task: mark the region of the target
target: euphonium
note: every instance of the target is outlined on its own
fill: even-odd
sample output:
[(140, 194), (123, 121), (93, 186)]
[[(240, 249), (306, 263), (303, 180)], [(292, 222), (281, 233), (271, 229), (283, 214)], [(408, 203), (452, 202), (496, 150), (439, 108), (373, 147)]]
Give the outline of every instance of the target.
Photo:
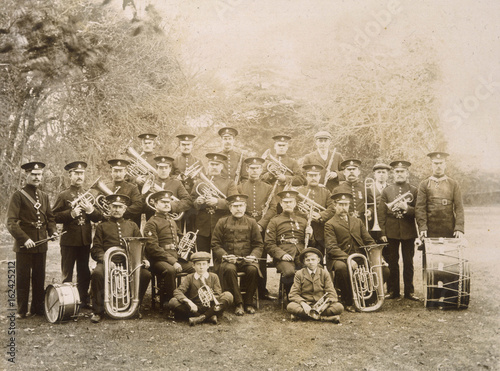
[(145, 182), (142, 187), (142, 194), (147, 193), (153, 184), (155, 179), (158, 175), (157, 170), (151, 165), (136, 151), (132, 147), (128, 147), (126, 152), (131, 158), (130, 165), (127, 166), (127, 174), (132, 177), (144, 176), (146, 178)]
[(405, 192), (407, 193), (402, 194), (397, 197), (391, 202), (386, 204), (389, 210), (394, 211), (392, 212), (399, 210), (396, 206), (399, 202), (411, 203), (413, 200), (413, 196), (411, 192), (412, 191)]
[(181, 260), (182, 259), (188, 262), (189, 254), (194, 247), (196, 242), (198, 230), (195, 232), (188, 232), (184, 234), (184, 235), (179, 242), (177, 250), (178, 256)]
[(217, 299), (212, 289), (207, 285), (204, 277), (200, 277), (203, 284), (198, 290), (198, 296), (204, 307), (210, 308), (213, 302), (214, 308), (214, 310), (217, 311), (220, 309), (220, 304)]
[(110, 317), (116, 319), (126, 319), (131, 317), (135, 314), (139, 307), (140, 301), (139, 296), (140, 274), (140, 268), (148, 265), (142, 262), (143, 250), (143, 246), (142, 242), (143, 238), (126, 238), (122, 239), (125, 245), (125, 250), (121, 247), (111, 247), (105, 252), (104, 259), (104, 306), (105, 310)]
[[(161, 186), (155, 183), (152, 184), (153, 192), (148, 195), (145, 200), (146, 205), (155, 211), (157, 210), (151, 202), (151, 198), (152, 194), (156, 192), (158, 192), (164, 190)], [(174, 220), (179, 220), (183, 217), (184, 213), (185, 212), (180, 212), (182, 213), (168, 213), (169, 216)], [(176, 196), (172, 195), (170, 198), (174, 201), (180, 201)]]
[[(373, 178), (366, 178), (364, 184), (365, 200), (365, 225), (368, 229), (368, 216), (366, 212), (369, 206), (373, 205), (373, 218), (374, 222), (371, 231), (381, 231), (378, 220), (377, 210), (376, 193), (375, 182)], [(373, 202), (368, 202), (368, 189), (371, 189), (373, 196)]]
[[(368, 258), (364, 255), (359, 253), (352, 254), (348, 257), (347, 264), (351, 282), (354, 305), (357, 310), (363, 312), (370, 312), (378, 310), (383, 304), (384, 298), (382, 263), (381, 253), (383, 248), (386, 244), (378, 244), (376, 245), (362, 246), (366, 251)], [(354, 269), (353, 264), (354, 259), (360, 259), (356, 263), (359, 265)], [(362, 263), (359, 262), (362, 259)]]
[(328, 307), (331, 301), (331, 298), (328, 298), (328, 293), (326, 293), (312, 306), (310, 311), (309, 313), (309, 317), (314, 318), (312, 319), (318, 320), (323, 311)]

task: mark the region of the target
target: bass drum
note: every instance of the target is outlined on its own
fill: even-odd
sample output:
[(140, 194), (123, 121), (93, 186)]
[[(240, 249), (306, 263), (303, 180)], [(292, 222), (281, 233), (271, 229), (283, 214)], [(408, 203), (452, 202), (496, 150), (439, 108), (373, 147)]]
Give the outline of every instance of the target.
[(468, 308), (470, 297), (470, 273), (469, 264), (467, 260), (463, 258), (464, 240), (451, 238), (425, 238), (424, 243), (423, 265), (424, 271), (423, 278), (425, 301), (425, 306), (429, 308), (435, 307), (442, 309), (464, 309)]
[(61, 284), (52, 284), (47, 287), (45, 294), (45, 315), (48, 321), (51, 323), (66, 321), (70, 320), (78, 316), (81, 304), (78, 290), (76, 284), (72, 283), (65, 283)]

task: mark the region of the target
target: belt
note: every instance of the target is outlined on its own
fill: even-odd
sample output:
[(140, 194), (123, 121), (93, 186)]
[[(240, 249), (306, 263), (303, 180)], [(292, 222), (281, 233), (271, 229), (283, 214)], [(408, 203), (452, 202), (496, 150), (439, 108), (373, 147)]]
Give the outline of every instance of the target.
[(299, 242), (300, 241), (296, 238), (291, 238), (287, 239), (283, 239), (279, 240), (279, 245), (286, 244), (293, 244), (297, 245)]
[(174, 244), (165, 244), (167, 245), (162, 245), (161, 247), (166, 250), (176, 250), (176, 245)]
[(440, 204), (444, 206), (451, 205), (453, 204), (453, 201), (449, 199), (444, 198), (440, 198), (436, 197), (432, 199), (432, 201), (438, 204)]

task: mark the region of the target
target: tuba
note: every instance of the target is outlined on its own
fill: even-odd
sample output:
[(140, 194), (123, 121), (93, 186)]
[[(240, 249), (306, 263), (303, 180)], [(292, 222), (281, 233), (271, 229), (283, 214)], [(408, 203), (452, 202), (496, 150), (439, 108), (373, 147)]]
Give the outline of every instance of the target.
[(121, 238), (125, 245), (125, 250), (121, 247), (111, 247), (105, 252), (104, 259), (104, 307), (107, 314), (114, 319), (126, 319), (131, 317), (135, 314), (139, 307), (140, 301), (139, 296), (140, 274), (140, 270), (144, 265), (146, 268), (150, 265), (142, 261), (143, 253), (144, 248), (142, 242), (145, 238), (141, 237), (136, 238), (132, 237), (130, 238)]
[[(158, 192), (164, 190), (161, 186), (153, 182), (152, 184), (153, 192), (148, 195), (145, 200), (146, 205), (150, 208), (156, 211), (156, 209), (151, 202), (150, 198), (153, 193)], [(184, 213), (185, 212), (180, 212), (182, 213), (168, 213), (169, 217), (170, 217), (174, 220), (179, 220), (183, 217)], [(172, 194), (171, 199), (175, 201), (180, 201), (178, 198), (173, 195)]]
[(126, 148), (126, 153), (130, 156), (131, 160), (130, 164), (127, 168), (127, 175), (134, 178), (140, 176), (144, 176), (146, 179), (144, 184), (142, 188), (142, 194), (147, 193), (154, 183), (155, 177), (157, 177), (157, 170), (144, 159), (136, 150), (131, 147)]
[(318, 320), (323, 311), (328, 307), (331, 301), (331, 298), (327, 298), (328, 294), (329, 293), (326, 293), (312, 306), (308, 316), (314, 319)]
[(220, 304), (217, 299), (213, 291), (206, 283), (205, 278), (201, 277), (201, 280), (203, 284), (198, 290), (198, 296), (203, 306), (209, 308), (211, 307), (213, 302), (214, 310), (219, 312), (220, 308)]
[(186, 261), (188, 261), (189, 254), (194, 247), (196, 242), (198, 230), (195, 232), (187, 232), (181, 239), (178, 244), (177, 252), (180, 259), (182, 259)]
[[(353, 296), (354, 305), (357, 310), (363, 312), (370, 312), (378, 310), (383, 304), (384, 300), (384, 295), (382, 265), (381, 253), (383, 248), (386, 244), (378, 244), (374, 245), (362, 246), (366, 251), (368, 258), (359, 253), (349, 255), (347, 262), (348, 269), (350, 277)], [(354, 259), (361, 259), (362, 263), (357, 262), (358, 267), (353, 269), (353, 263)]]
[[(369, 206), (373, 205), (374, 210), (373, 214), (373, 218), (374, 222), (371, 231), (376, 232), (374, 231), (380, 232), (381, 230), (378, 220), (377, 212), (376, 191), (375, 182), (373, 178), (366, 178), (364, 184), (365, 202), (365, 225), (368, 229), (368, 216), (366, 212)], [(368, 190), (370, 189), (372, 190), (373, 198), (373, 202), (368, 202)]]

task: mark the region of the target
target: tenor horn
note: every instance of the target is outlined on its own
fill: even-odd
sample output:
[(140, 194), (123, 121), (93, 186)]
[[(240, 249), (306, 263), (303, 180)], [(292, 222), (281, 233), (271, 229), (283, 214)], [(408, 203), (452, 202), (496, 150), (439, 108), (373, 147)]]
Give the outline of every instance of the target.
[[(373, 218), (374, 222), (371, 231), (380, 233), (381, 229), (379, 225), (377, 212), (376, 191), (375, 182), (373, 178), (366, 178), (364, 183), (365, 201), (365, 224), (368, 229), (368, 216), (366, 212), (368, 209), (368, 207), (373, 205)], [(373, 196), (373, 202), (368, 202), (368, 190), (371, 189)]]
[[(347, 264), (350, 277), (354, 305), (357, 310), (361, 312), (372, 312), (377, 310), (383, 305), (384, 299), (384, 295), (382, 266), (382, 249), (387, 244), (377, 244), (375, 245), (361, 246), (365, 249), (367, 256), (359, 253), (352, 254), (348, 257)], [(355, 269), (353, 263), (356, 261), (357, 266)]]
[(82, 194), (72, 201), (70, 203), (71, 208), (73, 209), (78, 206), (83, 206), (82, 203), (87, 202), (93, 205), (97, 204), (96, 203), (96, 199), (94, 195), (92, 194), (91, 190), (97, 185), (100, 180), (99, 176), (96, 181), (92, 184), (86, 192)]
[[(98, 179), (94, 184), (92, 188), (98, 190), (101, 194), (95, 197), (95, 205), (102, 213), (107, 218), (110, 214), (110, 207), (108, 202), (105, 197), (115, 193), (110, 190), (104, 182)], [(121, 188), (119, 186), (116, 191), (117, 191)]]
[(118, 319), (126, 319), (131, 317), (135, 314), (139, 307), (140, 301), (139, 297), (140, 271), (141, 267), (146, 265), (142, 261), (144, 247), (142, 243), (143, 238), (124, 238), (125, 250), (121, 247), (112, 247), (106, 250), (104, 257), (104, 307), (106, 312), (111, 318)]
[(278, 159), (271, 154), (269, 149), (267, 150), (266, 150), (262, 156), (263, 159), (269, 161), (267, 165), (267, 169), (269, 173), (270, 173), (275, 177), (286, 174), (287, 172), (291, 174), (289, 175), (294, 175), (294, 172), (285, 165)]

